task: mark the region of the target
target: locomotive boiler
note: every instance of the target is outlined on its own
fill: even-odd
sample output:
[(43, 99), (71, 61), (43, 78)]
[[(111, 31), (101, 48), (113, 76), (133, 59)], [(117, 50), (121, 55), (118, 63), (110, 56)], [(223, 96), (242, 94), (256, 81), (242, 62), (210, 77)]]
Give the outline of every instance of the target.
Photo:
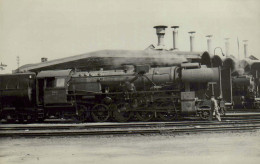
[[(177, 115), (197, 115), (204, 119), (208, 118), (210, 111), (210, 105), (207, 105), (206, 101), (205, 93), (213, 94), (209, 88), (209, 83), (220, 83), (220, 72), (218, 68), (208, 68), (195, 63), (186, 63), (179, 66), (151, 68), (147, 65), (129, 66), (119, 70), (106, 70), (83, 72), (79, 72), (70, 70), (58, 70), (42, 71), (35, 75), (35, 73), (4, 75), (0, 75), (1, 83), (0, 93), (1, 107), (1, 119), (5, 119), (11, 121), (18, 120), (22, 121), (26, 120), (29, 121), (42, 120), (48, 118), (76, 118), (81, 121), (93, 120), (101, 122), (113, 119), (122, 122), (132, 119), (143, 121), (148, 121), (154, 118), (165, 120), (171, 120), (175, 119)], [(11, 86), (9, 79), (16, 79)], [(4, 101), (7, 99), (11, 101)]]

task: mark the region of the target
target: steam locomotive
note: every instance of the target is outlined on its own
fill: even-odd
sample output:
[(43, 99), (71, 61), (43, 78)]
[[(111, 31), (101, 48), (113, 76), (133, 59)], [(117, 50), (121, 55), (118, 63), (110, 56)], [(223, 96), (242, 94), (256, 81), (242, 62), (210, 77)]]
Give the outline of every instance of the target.
[(232, 89), (229, 94), (230, 94), (230, 97), (229, 102), (232, 102), (232, 108), (245, 109), (259, 109), (260, 107), (260, 96), (259, 87), (260, 83), (259, 83), (260, 61), (258, 60), (249, 60), (251, 59), (238, 60), (232, 56), (227, 58), (221, 59), (217, 56), (213, 56), (213, 65), (228, 70), (231, 76), (231, 85)]
[[(0, 117), (10, 122), (19, 120), (21, 122), (28, 121), (26, 122), (42, 121), (48, 118), (75, 118), (81, 121), (91, 121), (104, 122), (112, 119), (121, 122), (125, 122), (131, 119), (143, 121), (148, 121), (154, 118), (167, 121), (174, 120), (179, 115), (192, 115), (201, 117), (203, 119), (208, 119), (210, 115), (211, 109), (209, 98), (212, 94), (221, 84), (221, 71), (217, 68), (208, 68), (204, 65), (196, 63), (183, 63), (178, 66), (151, 68), (147, 65), (125, 66), (124, 69), (89, 71), (77, 71), (69, 69), (65, 70), (57, 70), (41, 71), (37, 73), (21, 73), (0, 75)], [(220, 101), (221, 107), (224, 108), (223, 102)]]
[(222, 112), (226, 107), (259, 108), (260, 104), (259, 78), (260, 66), (259, 60), (250, 61), (252, 60), (239, 61), (233, 57), (226, 54), (224, 59), (219, 56), (210, 54), (210, 38), (208, 41), (209, 52), (193, 52), (194, 32), (190, 32), (190, 52), (184, 51), (179, 51), (176, 44), (177, 30), (178, 26), (172, 26), (173, 30), (173, 48), (168, 50), (164, 48), (164, 35), (166, 26), (155, 26), (158, 39), (158, 47), (151, 45), (144, 50), (139, 51), (127, 50), (104, 50), (51, 61), (45, 60), (41, 63), (25, 65), (16, 70), (16, 73), (12, 74), (0, 75), (0, 119), (4, 119), (11, 122), (18, 120), (22, 122), (26, 120), (27, 122), (40, 121), (49, 118), (74, 118), (80, 121), (92, 121), (102, 122), (110, 120), (115, 120), (121, 122), (125, 122), (131, 119), (143, 121), (148, 121), (155, 118), (168, 121), (173, 120), (179, 115), (191, 115), (198, 116), (203, 119), (209, 119), (211, 115), (211, 104), (209, 100), (212, 95), (217, 98)]
[(234, 107), (240, 108), (253, 109), (259, 109), (260, 107), (260, 99), (259, 84), (260, 86), (259, 80), (260, 62), (256, 60), (256, 61), (243, 60), (239, 63), (243, 69), (242, 73), (238, 73), (233, 76), (233, 91), (234, 103)]

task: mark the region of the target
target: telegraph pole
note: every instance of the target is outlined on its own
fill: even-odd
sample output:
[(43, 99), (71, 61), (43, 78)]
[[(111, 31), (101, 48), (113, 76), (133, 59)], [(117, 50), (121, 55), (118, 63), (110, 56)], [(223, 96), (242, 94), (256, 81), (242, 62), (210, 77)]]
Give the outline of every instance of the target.
[(19, 71), (20, 58), (18, 55), (16, 59), (17, 61), (17, 69), (19, 73)]

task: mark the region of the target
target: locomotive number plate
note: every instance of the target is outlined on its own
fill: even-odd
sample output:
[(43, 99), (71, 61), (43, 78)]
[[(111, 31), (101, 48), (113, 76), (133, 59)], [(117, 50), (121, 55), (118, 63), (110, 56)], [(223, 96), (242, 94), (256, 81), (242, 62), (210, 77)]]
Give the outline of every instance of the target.
[(52, 95), (58, 95), (58, 92), (56, 91), (52, 91)]

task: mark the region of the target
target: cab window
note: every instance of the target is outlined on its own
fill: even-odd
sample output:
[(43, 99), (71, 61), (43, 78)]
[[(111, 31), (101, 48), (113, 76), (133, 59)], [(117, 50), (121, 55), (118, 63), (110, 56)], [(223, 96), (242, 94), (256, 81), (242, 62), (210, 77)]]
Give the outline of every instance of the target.
[(55, 83), (55, 78), (47, 78), (46, 81), (46, 88), (53, 88)]
[(64, 87), (65, 85), (65, 78), (57, 78), (56, 81), (55, 87)]

